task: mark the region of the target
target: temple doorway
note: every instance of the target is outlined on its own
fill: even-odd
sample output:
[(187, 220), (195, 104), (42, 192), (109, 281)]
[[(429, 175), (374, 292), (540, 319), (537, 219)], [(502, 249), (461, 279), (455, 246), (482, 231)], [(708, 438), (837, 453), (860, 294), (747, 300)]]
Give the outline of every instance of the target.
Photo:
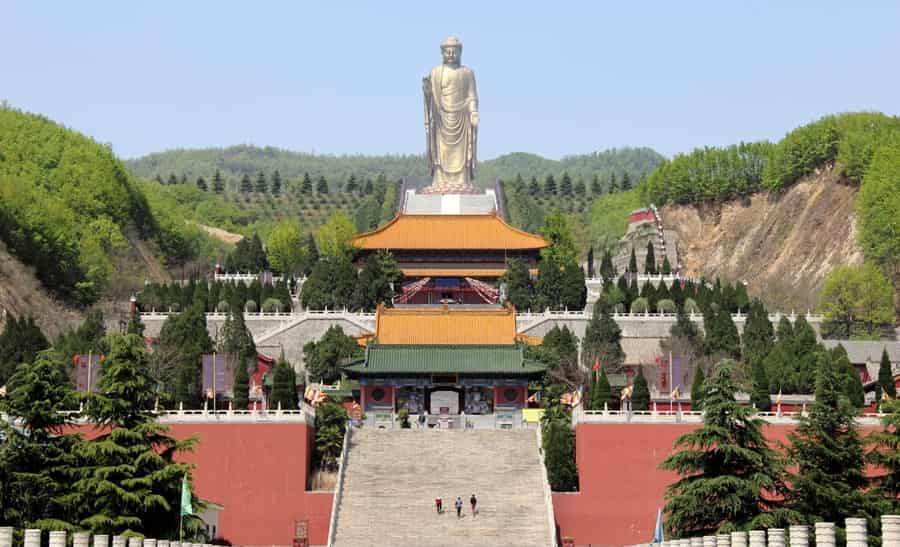
[(463, 391), (455, 387), (438, 387), (427, 390), (426, 394), (427, 404), (429, 414), (459, 414), (461, 408), (463, 404)]

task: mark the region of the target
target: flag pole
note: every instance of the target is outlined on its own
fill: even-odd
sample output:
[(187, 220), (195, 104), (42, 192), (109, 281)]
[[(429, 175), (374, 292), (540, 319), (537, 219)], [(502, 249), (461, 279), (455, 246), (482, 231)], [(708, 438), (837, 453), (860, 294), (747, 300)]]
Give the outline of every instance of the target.
[(674, 379), (672, 376), (673, 371), (672, 370), (672, 353), (673, 352), (669, 351), (668, 375), (669, 379), (670, 397), (670, 406), (669, 411), (672, 412), (673, 410), (673, 401)]

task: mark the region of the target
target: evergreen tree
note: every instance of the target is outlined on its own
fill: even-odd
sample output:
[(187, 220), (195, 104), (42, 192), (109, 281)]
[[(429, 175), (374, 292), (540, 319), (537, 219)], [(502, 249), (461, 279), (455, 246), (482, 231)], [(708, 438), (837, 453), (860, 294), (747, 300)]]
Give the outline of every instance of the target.
[(653, 244), (651, 240), (648, 240), (645, 261), (645, 273), (651, 275), (656, 275), (657, 273), (654, 250)]
[(628, 273), (634, 274), (638, 273), (637, 263), (635, 251), (634, 247), (632, 247), (628, 267), (626, 271)]
[(571, 425), (571, 418), (567, 410), (559, 401), (559, 389), (550, 391), (547, 401), (547, 406), (541, 420), (544, 461), (547, 472), (548, 480), (553, 491), (578, 491), (578, 474), (575, 459), (575, 440)]
[[(78, 527), (93, 533), (116, 534), (140, 534), (149, 537), (173, 537), (179, 533), (179, 506), (182, 477), (189, 476), (192, 465), (173, 461), (176, 454), (190, 449), (196, 441), (192, 438), (180, 441), (167, 435), (167, 428), (158, 423), (153, 413), (154, 399), (152, 380), (147, 373), (148, 359), (143, 340), (134, 335), (113, 335), (98, 390), (87, 403), (85, 414), (97, 425), (110, 428), (93, 439), (80, 444), (77, 455), (80, 465), (76, 479), (64, 501), (70, 507), (75, 508)], [(185, 520), (186, 536), (196, 536), (201, 522), (197, 516)]]
[(187, 175), (184, 173), (182, 173), (179, 179), (179, 183), (182, 184), (186, 184), (187, 182)]
[(140, 312), (136, 311), (130, 314), (128, 323), (126, 329), (126, 334), (134, 334), (143, 337), (145, 326), (142, 322), (140, 316)]
[(892, 399), (896, 399), (897, 395), (896, 386), (893, 377), (890, 359), (885, 346), (881, 357), (876, 386), (876, 400), (880, 402), (883, 394), (887, 394)]
[(307, 247), (308, 251), (307, 255), (308, 259), (303, 269), (304, 276), (309, 276), (312, 272), (314, 265), (319, 262), (320, 256), (316, 242), (312, 233), (309, 233), (307, 241)]
[(249, 193), (253, 191), (253, 187), (249, 175), (246, 173), (244, 173), (240, 181), (240, 193)]
[(202, 385), (200, 362), (201, 354), (212, 352), (213, 344), (207, 331), (205, 313), (199, 306), (193, 306), (184, 312), (167, 318), (160, 331), (159, 342), (160, 355), (169, 356), (175, 369), (175, 380), (174, 391), (170, 385), (169, 390), (173, 396), (175, 404), (183, 403), (186, 408), (199, 408)]
[(708, 387), (704, 402), (703, 426), (680, 437), (675, 442), (675, 451), (660, 465), (660, 469), (677, 473), (682, 477), (666, 489), (665, 526), (671, 537), (691, 537), (779, 526), (796, 521), (797, 515), (781, 506), (780, 499), (788, 492), (784, 480), (784, 464), (775, 451), (769, 448), (763, 432), (764, 421), (754, 417), (752, 409), (737, 403), (734, 398), (735, 388), (731, 378), (732, 368), (727, 361), (719, 365)]
[[(744, 361), (751, 365), (762, 364), (775, 342), (774, 330), (765, 307), (760, 300), (754, 299), (749, 308), (742, 337), (742, 353)], [(761, 375), (766, 376), (764, 369)], [(770, 387), (766, 386), (767, 392)]]
[(809, 523), (823, 521), (835, 522), (840, 526), (846, 517), (866, 517), (873, 528), (876, 523), (870, 502), (862, 492), (868, 485), (864, 467), (864, 448), (855, 420), (857, 412), (843, 393), (845, 375), (831, 352), (818, 352), (815, 399), (808, 414), (800, 417), (800, 423), (796, 430), (788, 434), (790, 444), (788, 454), (798, 467), (798, 473), (791, 477), (792, 489), (789, 498), (791, 506)]
[(590, 246), (587, 255), (586, 259), (587, 269), (587, 278), (595, 278), (594, 257), (594, 251), (593, 246)]
[(296, 386), (296, 374), (292, 366), (283, 359), (276, 364), (273, 379), (273, 385), (270, 403), (270, 408), (278, 408), (279, 403), (282, 409), (294, 409), (298, 408), (298, 402)]
[(544, 184), (544, 194), (549, 196), (556, 195), (557, 191), (557, 187), (556, 182), (552, 174), (548, 174), (545, 179)]
[(164, 182), (162, 178), (158, 173), (155, 177), (156, 182), (163, 186)]
[(506, 298), (508, 302), (512, 303), (518, 311), (526, 311), (532, 308), (534, 296), (534, 287), (526, 265), (522, 259), (516, 258), (511, 258), (507, 260), (507, 270), (500, 279), (500, 283), (506, 285)]
[(891, 504), (893, 512), (900, 510), (900, 401), (896, 400), (885, 401), (879, 409), (884, 415), (882, 422), (884, 429), (869, 434), (865, 440), (872, 450), (867, 453), (867, 462), (880, 470), (874, 481), (873, 495), (886, 501), (885, 505)]
[(660, 272), (664, 275), (668, 275), (672, 274), (672, 268), (667, 255), (664, 255), (663, 263)]
[(362, 350), (353, 338), (346, 335), (340, 326), (335, 325), (330, 327), (319, 341), (306, 343), (303, 348), (303, 352), (308, 379), (312, 381), (320, 381), (324, 383), (331, 383), (340, 378), (342, 365), (346, 364), (351, 359), (360, 355)]
[(586, 186), (584, 180), (579, 176), (576, 180), (573, 190), (575, 195), (583, 198), (586, 194)]
[(772, 403), (769, 391), (769, 381), (766, 375), (764, 366), (760, 359), (751, 365), (752, 377), (751, 403), (759, 412), (766, 412), (771, 409)]
[(178, 179), (174, 173), (170, 173), (170, 174), (167, 180), (167, 184), (170, 185), (174, 185), (178, 183)]
[(256, 193), (263, 193), (263, 194), (268, 192), (268, 184), (265, 175), (263, 171), (258, 171), (256, 179), (255, 188)]
[(6, 384), (7, 392), (5, 397), (0, 397), (0, 412), (17, 420), (18, 428), (5, 418), (0, 421), (0, 520), (8, 524), (15, 523), (23, 527), (51, 529), (69, 528), (68, 512), (62, 498), (68, 491), (75, 461), (71, 455), (81, 440), (77, 436), (63, 433), (68, 420), (62, 412), (77, 407), (76, 398), (71, 388), (66, 359), (52, 350), (45, 350), (19, 365)]
[(214, 172), (213, 183), (212, 187), (215, 194), (221, 194), (224, 192), (225, 188), (224, 182), (218, 169)]
[(591, 319), (587, 324), (583, 341), (583, 362), (585, 367), (593, 367), (597, 362), (606, 370), (617, 372), (623, 363), (625, 356), (621, 346), (621, 330), (618, 325), (606, 311), (600, 311), (598, 314), (596, 310)]
[[(605, 280), (612, 280), (618, 275), (613, 264), (610, 250), (606, 249), (603, 253), (600, 266), (600, 276)], [(619, 279), (624, 282), (623, 278)]]
[(702, 342), (702, 337), (695, 323), (689, 317), (685, 311), (684, 307), (677, 309), (676, 316), (676, 323), (670, 329), (670, 336), (678, 338), (682, 338), (688, 341), (691, 347), (696, 350), (699, 350)]
[(573, 185), (572, 180), (568, 173), (564, 172), (562, 176), (559, 188), (560, 194), (564, 196), (571, 196), (573, 192)]
[(860, 409), (864, 406), (865, 394), (864, 389), (859, 374), (850, 362), (845, 348), (840, 343), (837, 346), (827, 351), (831, 354), (832, 360), (839, 373), (842, 373), (844, 377), (843, 384), (843, 393), (855, 408)]
[(306, 172), (303, 177), (301, 187), (301, 194), (312, 194), (313, 189), (313, 185), (312, 180), (308, 172)]
[(196, 185), (198, 189), (204, 192), (205, 192), (209, 189), (205, 180), (202, 176), (199, 176), (196, 181)]
[(272, 176), (271, 190), (272, 195), (276, 196), (276, 197), (280, 195), (282, 188), (282, 183), (280, 173), (276, 168)]
[(702, 366), (698, 365), (696, 368), (690, 394), (691, 398), (691, 406), (692, 410), (697, 411), (703, 410), (704, 398), (706, 393), (705, 384), (705, 374)]
[(627, 171), (622, 173), (622, 181), (621, 186), (623, 191), (627, 191), (631, 189), (632, 187), (630, 177)]
[(391, 307), (394, 294), (399, 288), (403, 276), (392, 254), (388, 251), (383, 250), (369, 255), (363, 268), (359, 273), (357, 282), (352, 301), (352, 309), (357, 310), (374, 311), (381, 302)]
[(532, 177), (529, 183), (528, 190), (529, 195), (533, 196), (537, 196), (541, 191), (541, 187), (536, 177)]
[(230, 369), (237, 370), (241, 365), (245, 369), (255, 363), (257, 354), (255, 345), (252, 335), (246, 326), (242, 309), (244, 304), (235, 300), (230, 303), (229, 312), (218, 334), (218, 341), (217, 350), (228, 356)]
[(651, 398), (648, 383), (644, 375), (643, 367), (639, 366), (637, 375), (633, 385), (633, 391), (631, 397), (632, 410), (639, 411), (645, 411), (650, 409)]
[(611, 173), (608, 184), (607, 191), (610, 194), (619, 192), (621, 188), (620, 187), (615, 173)]
[(324, 176), (320, 176), (316, 183), (316, 192), (319, 194), (329, 194), (329, 189), (327, 181)]
[(611, 405), (613, 399), (611, 387), (605, 368), (601, 368), (599, 373), (593, 373), (598, 376), (592, 388), (590, 405), (592, 410), (602, 410), (606, 407)]
[(368, 178), (367, 178), (362, 188), (362, 192), (366, 195), (372, 195), (374, 190), (374, 186), (372, 180)]
[(345, 190), (347, 193), (351, 193), (355, 192), (359, 189), (359, 185), (356, 178), (354, 174), (351, 174), (349, 177), (345, 186)]
[(237, 410), (246, 410), (249, 406), (249, 373), (246, 364), (238, 362), (234, 368), (233, 387), (233, 407)]
[(600, 182), (599, 177), (596, 173), (592, 176), (591, 185), (591, 192), (592, 196), (599, 196), (602, 192), (602, 188)]
[(22, 363), (32, 363), (39, 352), (49, 347), (48, 341), (31, 316), (18, 318), (10, 313), (0, 337), (0, 385), (4, 385), (9, 377), (12, 376), (17, 366)]
[(704, 316), (704, 325), (705, 335), (703, 347), (705, 354), (710, 356), (721, 354), (736, 358), (740, 357), (740, 338), (730, 313), (726, 310), (721, 309), (717, 311), (710, 309)]

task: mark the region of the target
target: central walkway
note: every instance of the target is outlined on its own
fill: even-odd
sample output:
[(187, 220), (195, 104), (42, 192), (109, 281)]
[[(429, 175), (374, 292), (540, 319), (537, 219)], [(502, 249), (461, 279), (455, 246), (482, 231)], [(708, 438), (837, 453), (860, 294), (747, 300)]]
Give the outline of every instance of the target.
[[(526, 429), (510, 431), (494, 430), (457, 431), (447, 430), (390, 430), (362, 429), (353, 431), (347, 459), (342, 500), (338, 508), (335, 545), (340, 547), (391, 546), (395, 547), (472, 546), (547, 547), (551, 537), (544, 495), (544, 482), (535, 431)], [(453, 505), (457, 495), (464, 500), (463, 518), (458, 519)], [(472, 492), (478, 497), (478, 515), (472, 517), (469, 502)], [(434, 505), (435, 497), (443, 498), (444, 514), (437, 515)]]

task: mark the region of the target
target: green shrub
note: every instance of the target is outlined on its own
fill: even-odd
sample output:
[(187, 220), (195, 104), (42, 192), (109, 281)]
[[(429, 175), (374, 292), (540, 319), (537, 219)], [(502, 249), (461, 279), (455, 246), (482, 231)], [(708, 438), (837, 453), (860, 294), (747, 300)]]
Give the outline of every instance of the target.
[(263, 302), (262, 311), (268, 313), (277, 313), (283, 311), (283, 304), (279, 299), (275, 298), (268, 298)]
[(667, 313), (671, 314), (677, 311), (676, 305), (674, 301), (670, 299), (662, 299), (657, 302), (657, 312), (662, 313)]
[(257, 304), (254, 300), (250, 299), (248, 299), (245, 303), (244, 307), (246, 312), (250, 313), (254, 313), (258, 312), (259, 309)]
[(631, 304), (630, 312), (634, 314), (641, 314), (649, 312), (649, 304), (647, 298), (639, 297), (634, 300)]
[(219, 302), (218, 303), (216, 307), (216, 311), (220, 313), (225, 313), (229, 311), (230, 310), (230, 306), (228, 302), (224, 300), (223, 300)]

